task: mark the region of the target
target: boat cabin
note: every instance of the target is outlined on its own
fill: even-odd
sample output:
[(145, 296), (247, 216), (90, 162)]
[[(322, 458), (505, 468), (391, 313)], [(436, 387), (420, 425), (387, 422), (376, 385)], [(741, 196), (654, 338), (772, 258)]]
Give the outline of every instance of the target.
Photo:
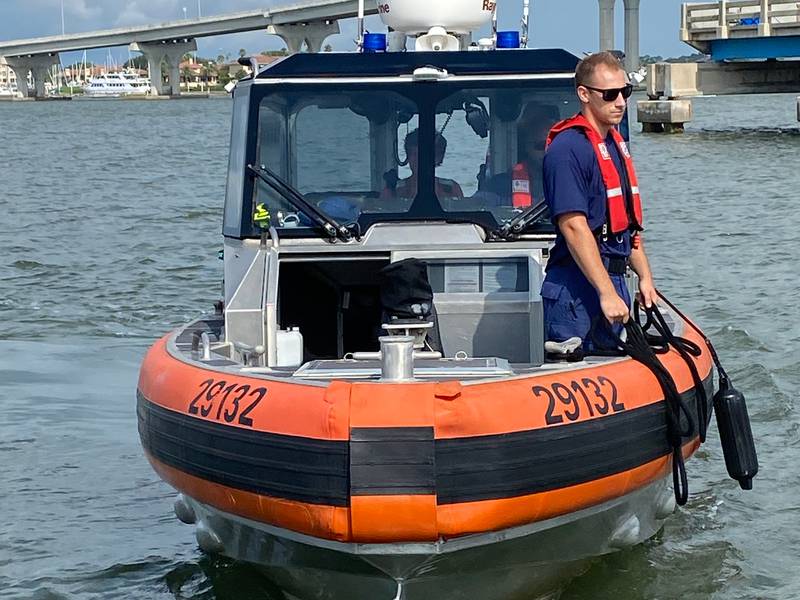
[(490, 51), (294, 54), (236, 85), (223, 231), (225, 238), (225, 339), (235, 360), (277, 371), (330, 373), (337, 368), (367, 376), (375, 370), (360, 370), (359, 357), (374, 358), (388, 317), (382, 295), (388, 265), (412, 258), (424, 262), (433, 298), (437, 350), (429, 344), (419, 351), (421, 360), (469, 359), (474, 368), (534, 367), (544, 361), (540, 287), (553, 228), (543, 207), (542, 168), (546, 136), (552, 124), (577, 112), (573, 73), (579, 59), (563, 50), (514, 50)]

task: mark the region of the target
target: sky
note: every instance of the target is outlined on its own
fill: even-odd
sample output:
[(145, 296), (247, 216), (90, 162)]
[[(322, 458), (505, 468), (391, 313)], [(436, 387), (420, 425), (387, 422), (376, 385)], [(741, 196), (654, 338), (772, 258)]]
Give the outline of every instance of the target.
[[(203, 16), (294, 4), (299, 0), (0, 0), (0, 41), (61, 34), (61, 7), (63, 2), (65, 31), (69, 33), (136, 25), (145, 25), (196, 17), (199, 9)], [(531, 0), (533, 25), (530, 47), (562, 47), (579, 54), (596, 50), (598, 43), (598, 5), (596, 0)], [(681, 0), (640, 0), (641, 26), (640, 54), (678, 56), (692, 53), (693, 49), (678, 40)], [(240, 34), (198, 39), (198, 55), (215, 59), (220, 54), (237, 57), (240, 47), (252, 54), (284, 47), (280, 38), (260, 32), (249, 32)], [(521, 13), (521, 0), (500, 0), (497, 5), (500, 29), (513, 29), (517, 27)], [(340, 22), (342, 33), (327, 40), (336, 50), (352, 50), (355, 33), (355, 20)], [(617, 0), (615, 33), (618, 48), (623, 48), (623, 0)], [(115, 61), (122, 62), (128, 58), (128, 49), (120, 48), (111, 51)], [(90, 60), (105, 62), (108, 50), (97, 50), (89, 55)], [(385, 31), (377, 17), (372, 17), (367, 24), (367, 30)], [(75, 54), (61, 56), (64, 64), (79, 59)]]

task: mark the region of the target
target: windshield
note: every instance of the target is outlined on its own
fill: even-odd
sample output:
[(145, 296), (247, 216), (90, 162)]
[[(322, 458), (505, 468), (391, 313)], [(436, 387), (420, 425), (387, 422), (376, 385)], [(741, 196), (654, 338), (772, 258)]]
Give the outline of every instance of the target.
[[(407, 211), (417, 192), (408, 161), (398, 157), (403, 151), (397, 139), (404, 139), (405, 132), (417, 128), (418, 117), (415, 103), (397, 93), (385, 91), (363, 91), (353, 92), (328, 91), (312, 94), (287, 93), (270, 95), (262, 102), (259, 113), (259, 161), (296, 189), (326, 214), (343, 224), (357, 220), (362, 213), (395, 213)], [(274, 223), (281, 227), (301, 227), (309, 224), (305, 216), (266, 185), (260, 182), (256, 188), (257, 202), (269, 207)]]
[[(543, 199), (541, 169), (546, 134), (555, 122), (578, 111), (572, 80), (530, 80), (526, 81), (482, 82), (466, 89), (453, 82), (430, 84), (385, 84), (385, 90), (376, 85), (286, 87), (269, 89), (259, 103), (256, 159), (303, 195), (311, 203), (341, 224), (401, 219), (406, 215), (424, 219), (470, 221), (496, 228)], [(260, 203), (269, 209), (273, 225), (282, 228), (310, 228), (311, 220), (269, 186), (257, 180), (250, 212)]]
[(546, 138), (550, 129), (556, 122), (577, 112), (577, 101), (572, 93), (565, 97), (563, 89), (504, 88), (463, 90), (442, 99), (436, 106), (437, 149), (435, 191), (443, 210), (447, 212), (476, 211), (490, 211), (500, 224), (521, 211), (544, 200), (542, 170)]

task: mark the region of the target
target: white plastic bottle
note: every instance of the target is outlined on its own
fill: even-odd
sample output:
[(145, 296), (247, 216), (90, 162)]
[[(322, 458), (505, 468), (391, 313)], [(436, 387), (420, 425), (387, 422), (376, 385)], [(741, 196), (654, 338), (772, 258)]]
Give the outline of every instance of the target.
[(303, 337), (298, 327), (292, 327), (287, 330), (279, 330), (277, 333), (276, 346), (277, 344), (277, 367), (299, 367), (303, 362)]

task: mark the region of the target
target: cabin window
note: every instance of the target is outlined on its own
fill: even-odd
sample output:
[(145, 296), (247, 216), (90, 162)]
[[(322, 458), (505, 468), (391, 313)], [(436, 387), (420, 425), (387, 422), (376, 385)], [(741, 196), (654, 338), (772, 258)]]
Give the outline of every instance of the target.
[[(417, 194), (417, 181), (414, 173), (416, 153), (406, 139), (413, 141), (418, 109), (412, 101), (395, 92), (355, 90), (349, 91), (331, 90), (317, 93), (282, 93), (269, 95), (261, 103), (259, 113), (258, 155), (260, 163), (298, 190), (309, 201), (340, 222), (354, 222), (363, 212), (405, 212)], [(263, 203), (270, 209), (273, 224), (282, 227), (304, 227), (311, 223), (289, 200), (264, 183), (257, 181), (255, 204)]]
[(241, 93), (234, 96), (233, 114), (226, 194), (223, 227), (224, 235), (237, 237), (241, 236), (242, 216), (242, 202), (244, 183), (245, 162), (249, 104), (249, 94)]
[(543, 200), (542, 165), (546, 135), (554, 123), (578, 111), (574, 94), (565, 95), (563, 87), (532, 86), (529, 82), (524, 88), (481, 89), (463, 90), (446, 97), (438, 103), (436, 111), (437, 130), (442, 138), (437, 141), (436, 194), (444, 211), (463, 211), (490, 210), (500, 222), (509, 218), (516, 210)]

